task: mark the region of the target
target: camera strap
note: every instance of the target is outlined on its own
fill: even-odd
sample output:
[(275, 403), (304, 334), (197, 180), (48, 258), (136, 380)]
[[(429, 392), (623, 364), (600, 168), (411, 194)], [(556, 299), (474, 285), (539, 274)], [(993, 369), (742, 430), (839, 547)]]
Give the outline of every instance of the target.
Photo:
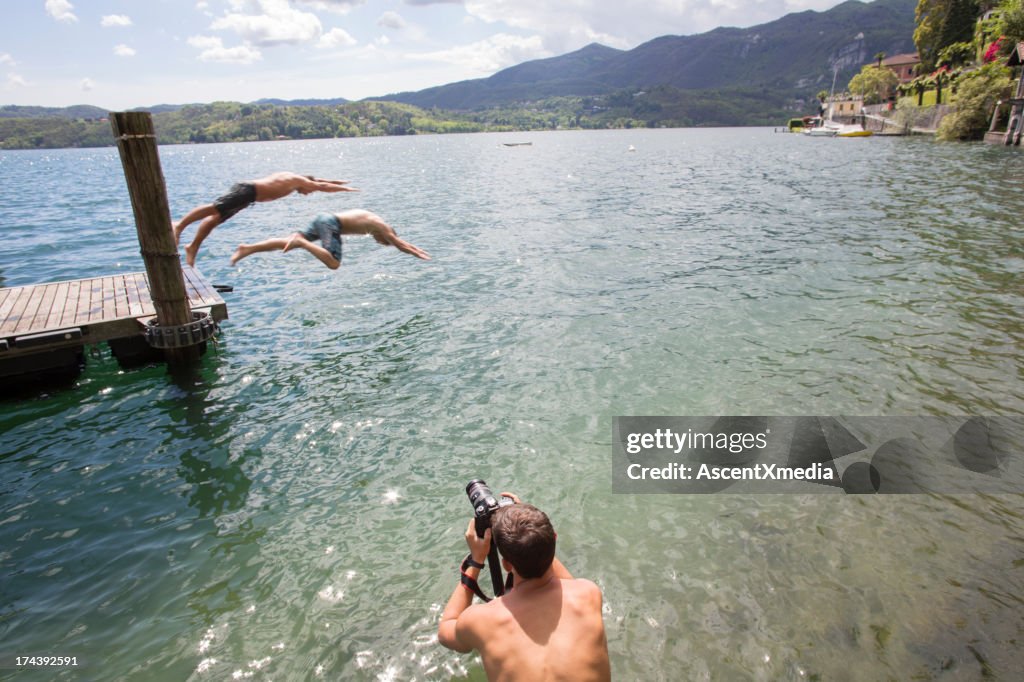
[[(471, 566), (482, 569), (484, 565), (479, 565), (471, 559), (471, 555), (467, 555), (466, 559), (462, 563), (460, 570), (461, 576), (461, 583), (483, 601), (488, 603), (492, 599), (486, 596), (478, 584), (477, 580), (467, 575), (466, 570)], [(512, 589), (514, 577), (512, 573), (509, 573), (506, 578), (504, 592), (508, 592)]]
[(467, 575), (466, 571), (468, 567), (472, 566), (482, 570), (483, 564), (478, 564), (472, 560), (471, 555), (467, 555), (466, 559), (462, 563), (460, 570), (461, 576), (461, 583), (483, 601), (488, 602), (492, 600), (484, 594), (479, 586), (477, 580)]
[(476, 580), (472, 578), (463, 572), (461, 575), (461, 583), (483, 601), (488, 603), (492, 599), (488, 597), (483, 593)]

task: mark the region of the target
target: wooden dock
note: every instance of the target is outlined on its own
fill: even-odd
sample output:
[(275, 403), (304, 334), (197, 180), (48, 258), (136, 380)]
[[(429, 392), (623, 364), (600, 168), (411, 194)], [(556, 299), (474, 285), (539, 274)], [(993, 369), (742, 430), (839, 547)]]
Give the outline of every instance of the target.
[[(0, 367), (0, 375), (13, 373), (30, 358), (55, 351), (123, 339), (141, 340), (147, 321), (156, 315), (145, 271), (108, 276), (0, 289), (0, 361), (6, 368)], [(227, 304), (198, 270), (184, 265), (183, 272), (187, 293), (192, 310), (206, 312), (218, 322), (227, 318)]]

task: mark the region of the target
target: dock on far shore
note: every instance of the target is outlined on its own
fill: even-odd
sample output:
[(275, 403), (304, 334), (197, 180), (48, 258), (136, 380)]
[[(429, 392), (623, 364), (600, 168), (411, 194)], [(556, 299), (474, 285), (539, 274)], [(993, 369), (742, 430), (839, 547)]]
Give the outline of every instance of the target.
[[(84, 345), (107, 342), (116, 358), (125, 365), (153, 355), (145, 333), (156, 312), (145, 271), (0, 289), (0, 378), (10, 379), (19, 375), (29, 375), (82, 364)], [(198, 270), (185, 265), (182, 269), (189, 304), (194, 314), (203, 313), (217, 323), (228, 318), (226, 302)]]

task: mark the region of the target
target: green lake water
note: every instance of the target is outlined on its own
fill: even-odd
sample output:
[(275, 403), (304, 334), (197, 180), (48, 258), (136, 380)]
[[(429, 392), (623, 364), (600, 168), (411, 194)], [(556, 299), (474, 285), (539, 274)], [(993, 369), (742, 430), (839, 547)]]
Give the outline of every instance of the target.
[[(1020, 415), (1024, 413), (1023, 157), (1017, 150), (916, 139), (810, 139), (759, 128), (459, 135), (160, 147), (173, 217), (224, 192), (234, 182), (281, 169), (351, 180), (361, 194), (296, 196), (246, 209), (209, 236), (196, 265), (212, 282), (232, 285), (222, 337), (192, 382), (174, 383), (162, 366), (122, 372), (104, 348), (73, 388), (0, 401), (0, 654), (77, 655), (84, 667), (60, 671), (0, 670), (3, 680), (484, 680), (479, 660), (442, 649), (434, 638), (440, 611), (456, 583), (470, 508), (463, 486), (477, 476), (548, 511), (559, 534), (559, 556), (570, 570), (601, 585), (614, 677), (623, 680), (1015, 680), (1024, 662), (1024, 495), (616, 495), (611, 492), (611, 421), (615, 415)], [(130, 205), (116, 149), (0, 152), (0, 285), (11, 286), (142, 270)], [(425, 263), (357, 237), (346, 241), (343, 268), (332, 272), (304, 253), (254, 255), (232, 269), (227, 260), (237, 244), (302, 229), (319, 211), (373, 209), (435, 258)]]

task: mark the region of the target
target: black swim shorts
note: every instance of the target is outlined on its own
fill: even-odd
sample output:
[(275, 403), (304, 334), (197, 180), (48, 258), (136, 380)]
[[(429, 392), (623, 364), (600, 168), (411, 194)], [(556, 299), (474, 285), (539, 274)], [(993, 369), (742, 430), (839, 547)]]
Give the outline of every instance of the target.
[(224, 195), (214, 201), (213, 204), (220, 215), (222, 221), (226, 221), (241, 210), (253, 204), (256, 200), (256, 186), (250, 183), (237, 183)]

